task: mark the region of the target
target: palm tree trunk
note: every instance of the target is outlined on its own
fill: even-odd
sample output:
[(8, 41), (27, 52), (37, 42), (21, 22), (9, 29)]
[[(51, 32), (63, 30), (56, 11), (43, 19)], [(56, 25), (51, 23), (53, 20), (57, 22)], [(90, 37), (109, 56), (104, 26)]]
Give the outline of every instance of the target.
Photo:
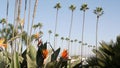
[[(16, 27), (15, 28), (17, 32), (18, 30), (18, 23), (20, 23), (20, 19), (21, 7), (22, 0), (19, 0), (18, 9), (18, 14), (17, 18)], [(20, 47), (15, 44), (15, 52), (17, 50), (17, 46), (18, 48), (19, 49), (19, 48)], [(18, 43), (17, 42), (17, 40), (15, 40), (15, 43)], [(18, 49), (18, 52), (20, 51)]]
[(49, 35), (49, 43), (50, 41), (50, 33)]
[[(69, 37), (68, 44), (68, 56), (70, 56), (70, 43), (71, 33), (73, 20), (73, 12), (72, 10), (71, 21), (69, 33), (68, 39)], [(71, 68), (71, 62), (69, 60), (69, 68)]]
[[(97, 47), (98, 37), (98, 26), (99, 16), (97, 16), (96, 28), (96, 53), (97, 53), (97, 49), (98, 45)], [(96, 55), (96, 64), (97, 62), (97, 54)]]
[(54, 48), (55, 50), (56, 39), (55, 35), (56, 33), (57, 27), (58, 15), (58, 9), (57, 7), (56, 16), (56, 20), (55, 27), (54, 38)]
[(83, 44), (84, 38), (84, 29), (85, 17), (85, 10), (83, 13), (83, 18), (82, 31), (82, 38), (81, 42), (82, 40), (81, 51), (81, 61), (82, 63), (83, 51), (84, 51), (83, 46), (84, 42)]
[(7, 34), (7, 30), (8, 22), (8, 16), (9, 4), (9, 0), (7, 0), (7, 4), (6, 15), (6, 32)]
[[(18, 4), (18, 0), (16, 0), (15, 3), (14, 16), (13, 28), (12, 32), (13, 31), (12, 37), (14, 37), (15, 29), (16, 21), (16, 17), (17, 13), (15, 12), (17, 12)], [(14, 41), (12, 41), (11, 49), (12, 47), (11, 51), (12, 53), (16, 50), (15, 49), (13, 46), (14, 45)]]
[[(30, 16), (31, 4), (31, 0), (29, 0), (29, 4), (28, 13), (28, 24), (27, 29), (27, 33), (29, 33), (30, 20)], [(29, 34), (27, 37), (27, 47), (28, 49), (29, 41)]]
[[(24, 22), (22, 26), (21, 24), (22, 29), (21, 27), (21, 33), (23, 33), (24, 26), (26, 14), (27, 2), (27, 0), (25, 0), (25, 4), (24, 13), (24, 20), (23, 18)], [(20, 54), (22, 54), (23, 41), (22, 40), (22, 34), (21, 36), (21, 45), (20, 50)]]
[(38, 6), (38, 0), (35, 1), (35, 2), (33, 15), (32, 18), (32, 22), (30, 32), (30, 36), (31, 36), (33, 23), (34, 23), (34, 19), (36, 14), (37, 4)]
[[(72, 10), (71, 20), (70, 29), (69, 30), (69, 34), (68, 38), (70, 39), (71, 37), (71, 33), (73, 20), (73, 12)], [(70, 40), (67, 41), (69, 41), (68, 44), (68, 50), (69, 52), (70, 44)]]

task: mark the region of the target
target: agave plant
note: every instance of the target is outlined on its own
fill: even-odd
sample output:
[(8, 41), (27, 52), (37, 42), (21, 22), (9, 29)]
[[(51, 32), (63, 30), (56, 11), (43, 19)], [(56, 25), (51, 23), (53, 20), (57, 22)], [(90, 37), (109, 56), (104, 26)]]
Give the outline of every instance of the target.
[(118, 36), (116, 42), (113, 42), (113, 41), (109, 43), (103, 42), (99, 44), (101, 44), (101, 48), (100, 46), (99, 48), (96, 53), (96, 49), (93, 49), (93, 52), (98, 55), (97, 60), (98, 60), (97, 63), (94, 62), (96, 58), (94, 57), (89, 58), (87, 61), (89, 64), (89, 66), (97, 66), (103, 68), (116, 68), (120, 66), (119, 62), (120, 64), (120, 57), (119, 59), (120, 55), (120, 52), (119, 54), (120, 48), (120, 36)]

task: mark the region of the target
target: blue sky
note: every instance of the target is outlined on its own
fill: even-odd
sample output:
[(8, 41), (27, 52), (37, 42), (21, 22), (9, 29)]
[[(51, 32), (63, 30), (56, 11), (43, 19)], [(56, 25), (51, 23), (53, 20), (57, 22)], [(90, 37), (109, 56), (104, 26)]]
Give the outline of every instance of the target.
[[(120, 1), (118, 0), (114, 1), (116, 0), (39, 0), (38, 6), (37, 9), (36, 16), (34, 22), (34, 23), (38, 23), (39, 22), (43, 23), (43, 27), (42, 30), (44, 33), (43, 38), (42, 36), (43, 41), (48, 41), (48, 30), (52, 30), (52, 31), (54, 34), (55, 22), (56, 9), (52, 8), (56, 5), (56, 3), (60, 2), (62, 7), (59, 11), (58, 18), (58, 22), (57, 33), (59, 34), (57, 47), (61, 46), (59, 47), (65, 48), (67, 44), (64, 42), (63, 46), (59, 45), (61, 44), (61, 42), (60, 38), (63, 37), (67, 37), (68, 35), (69, 28), (70, 26), (71, 12), (68, 7), (72, 4), (74, 4), (76, 6), (76, 10), (74, 11), (73, 24), (71, 38), (72, 39), (74, 40), (75, 39), (81, 40), (82, 20), (82, 11), (80, 11), (80, 7), (83, 3), (87, 3), (89, 8), (91, 8), (86, 12), (85, 29), (84, 38), (84, 42), (85, 42), (91, 45), (95, 45), (95, 34), (96, 20), (96, 16), (93, 12), (94, 9), (99, 6), (103, 8), (104, 12), (104, 13), (100, 18), (99, 22), (98, 37), (98, 41), (101, 42), (103, 40), (107, 42), (109, 42), (111, 40), (115, 40), (118, 35), (120, 34), (119, 30), (120, 22), (120, 8), (118, 8), (120, 5)], [(11, 23), (13, 23), (14, 17), (14, 8), (15, 0), (9, 0), (10, 2), (9, 10), (9, 14), (8, 21)], [(5, 18), (6, 10), (6, 1), (8, 0), (0, 0), (0, 19)], [(22, 0), (21, 17), (22, 18), (23, 18), (24, 4), (24, 0)], [(31, 18), (32, 20), (33, 8), (35, 0), (32, 0), (31, 14)], [(51, 40), (51, 44), (53, 44), (53, 35), (52, 33)], [(79, 44), (75, 44), (77, 45), (73, 47), (75, 49), (79, 47)], [(27, 26), (27, 22), (28, 16), (26, 18), (25, 28)], [(28, 11), (27, 10), (26, 16), (28, 15)], [(28, 10), (28, 6), (27, 9)], [(26, 28), (25, 29), (26, 31)]]

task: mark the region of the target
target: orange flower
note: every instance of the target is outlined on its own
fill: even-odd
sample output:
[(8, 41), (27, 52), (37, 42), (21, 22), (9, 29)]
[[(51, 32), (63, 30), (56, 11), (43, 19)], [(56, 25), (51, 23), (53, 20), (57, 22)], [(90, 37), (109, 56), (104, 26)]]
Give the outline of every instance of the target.
[(45, 58), (48, 56), (48, 50), (47, 49), (43, 49), (42, 51), (44, 59)]
[(7, 44), (3, 44), (5, 40), (4, 38), (0, 38), (0, 46), (4, 46), (2, 47), (7, 48)]
[(66, 49), (64, 50), (63, 51), (61, 55), (62, 58), (67, 59), (68, 57), (68, 53)]

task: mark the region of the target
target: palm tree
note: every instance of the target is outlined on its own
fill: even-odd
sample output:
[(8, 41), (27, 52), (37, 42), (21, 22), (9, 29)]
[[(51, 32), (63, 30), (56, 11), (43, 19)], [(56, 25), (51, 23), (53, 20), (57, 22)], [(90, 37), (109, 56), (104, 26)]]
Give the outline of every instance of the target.
[(55, 34), (56, 41), (55, 44), (57, 47), (57, 38), (59, 35), (60, 34)]
[(36, 24), (33, 25), (34, 30), (35, 32), (38, 27), (38, 25)]
[(38, 26), (40, 32), (43, 25), (42, 24), (42, 23), (41, 24), (39, 21)]
[(31, 36), (33, 23), (34, 23), (34, 19), (36, 14), (37, 4), (38, 6), (38, 0), (36, 0), (34, 5), (34, 9), (32, 18), (32, 22), (30, 32), (30, 36)]
[(51, 30), (48, 31), (49, 35), (49, 43), (50, 41), (50, 36), (52, 32)]
[[(71, 4), (69, 8), (72, 12), (71, 17), (71, 21), (70, 25), (69, 34), (68, 38), (70, 39), (71, 37), (71, 33), (73, 21), (73, 13), (76, 8), (76, 6), (72, 5)], [(69, 48), (70, 44), (70, 40), (68, 43), (68, 51), (69, 53), (69, 49), (70, 47)], [(68, 55), (69, 55), (69, 54), (68, 53)]]
[[(4, 18), (0, 20), (0, 24), (2, 24), (2, 28), (4, 28), (4, 24), (6, 23), (6, 19)], [(1, 34), (2, 38), (4, 35), (5, 34), (1, 33), (2, 35)], [(6, 29), (7, 29), (7, 28), (6, 27)]]
[[(58, 17), (58, 12), (61, 7), (60, 3), (57, 3), (54, 7), (56, 10), (57, 8), (56, 15), (56, 20), (55, 27), (54, 36), (56, 33), (57, 29)], [(56, 43), (55, 35), (54, 37), (54, 48), (55, 46), (55, 41)]]
[(61, 45), (63, 45), (63, 43), (64, 37), (61, 37), (62, 43)]
[[(98, 25), (99, 17), (102, 16), (104, 11), (103, 11), (102, 7), (96, 7), (95, 11), (94, 9), (94, 14), (98, 15), (97, 16), (96, 27), (96, 50), (97, 52), (97, 48), (98, 36)], [(96, 56), (97, 58), (97, 53)]]
[[(77, 47), (76, 42), (79, 40), (76, 39), (74, 40), (75, 44), (74, 46)], [(77, 48), (75, 48), (76, 50), (75, 51), (75, 55), (77, 55), (76, 51), (77, 53)]]
[(90, 47), (91, 49), (92, 45), (88, 45), (88, 49), (89, 47), (88, 51), (89, 50), (87, 54), (88, 54), (89, 57), (91, 51)]
[(6, 23), (6, 19), (4, 18), (0, 20), (1, 25), (2, 23), (2, 28), (4, 28), (4, 24)]
[(89, 9), (87, 4), (82, 4), (82, 5), (80, 9), (82, 12), (83, 10), (83, 18), (82, 31), (82, 37), (80, 38), (82, 38), (81, 42), (82, 40), (81, 51), (81, 61), (82, 63), (83, 51), (83, 47), (84, 35), (84, 28), (85, 18), (85, 14), (86, 10), (88, 10)]
[(71, 49), (73, 49), (72, 44), (73, 44), (73, 40), (70, 40), (71, 44), (71, 48), (70, 46), (71, 50), (70, 49), (71, 53), (71, 55), (74, 50)]
[(66, 42), (67, 43), (68, 43), (70, 39), (67, 37), (65, 38)]

